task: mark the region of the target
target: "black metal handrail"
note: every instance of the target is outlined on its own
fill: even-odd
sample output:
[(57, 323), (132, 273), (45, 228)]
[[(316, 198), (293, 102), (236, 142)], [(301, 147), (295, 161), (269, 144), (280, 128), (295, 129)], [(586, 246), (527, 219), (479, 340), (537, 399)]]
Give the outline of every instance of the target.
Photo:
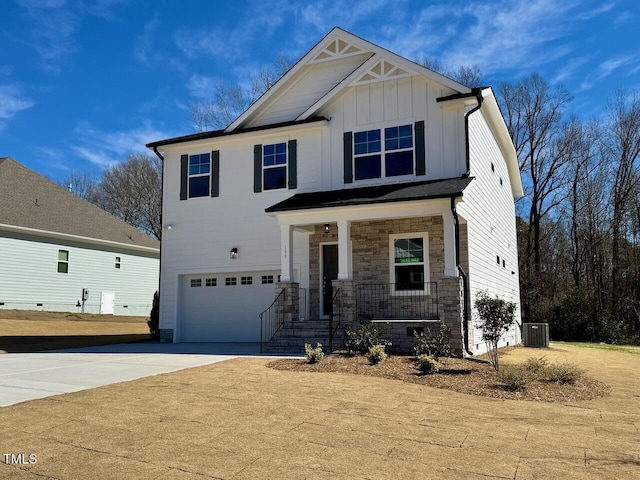
[(340, 322), (341, 304), (341, 291), (339, 287), (332, 295), (332, 307), (331, 312), (329, 316), (329, 347), (330, 353), (333, 349), (333, 341), (335, 334), (340, 327), (341, 321)]
[(277, 332), (284, 324), (285, 315), (283, 306), (285, 290), (281, 290), (273, 302), (269, 307), (259, 314), (260, 322), (260, 352), (262, 352), (264, 347), (274, 336)]
[(380, 319), (395, 320), (430, 320), (439, 318), (437, 282), (428, 282), (420, 285), (394, 284), (356, 284), (356, 311), (359, 318), (366, 320)]

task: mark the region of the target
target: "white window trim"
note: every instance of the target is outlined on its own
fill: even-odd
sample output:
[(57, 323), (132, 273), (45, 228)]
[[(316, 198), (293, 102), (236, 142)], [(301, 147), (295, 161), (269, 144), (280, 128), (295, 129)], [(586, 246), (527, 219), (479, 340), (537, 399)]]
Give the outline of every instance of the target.
[(429, 283), (430, 279), (429, 248), (429, 236), (428, 232), (411, 232), (413, 233), (389, 234), (389, 275), (391, 287), (390, 291), (392, 295), (402, 296), (405, 295), (411, 295), (415, 296), (416, 292), (420, 292), (423, 290), (411, 290), (395, 291), (395, 285), (396, 281), (395, 276), (395, 256), (394, 241), (398, 239), (415, 238), (423, 238), (424, 254), (424, 261), (422, 262), (424, 270), (424, 282), (426, 286), (424, 292), (425, 295), (431, 295)]
[[(262, 190), (263, 192), (284, 190), (288, 188), (289, 176), (289, 139), (285, 140), (269, 141), (262, 144)], [(265, 166), (264, 162), (265, 158), (265, 147), (268, 145), (275, 145), (284, 143), (285, 147), (285, 164)], [(283, 166), (285, 169), (285, 185), (280, 188), (272, 188), (268, 189), (266, 188), (265, 175), (266, 170), (278, 168), (282, 168)]]
[[(387, 180), (392, 181), (398, 179), (398, 181), (408, 178), (414, 177), (416, 173), (415, 119), (404, 119), (400, 122), (386, 123), (382, 125), (358, 126), (358, 130), (353, 129), (352, 142), (352, 163), (353, 181), (363, 185), (368, 183), (376, 184), (383, 180)], [(403, 175), (398, 175), (390, 177), (386, 175), (386, 166), (385, 157), (386, 153), (401, 152), (410, 150), (413, 152), (412, 169), (412, 173)], [(392, 128), (407, 125), (411, 126), (413, 147), (409, 148), (397, 149), (386, 151), (386, 138), (384, 132), (385, 128)], [(381, 148), (380, 152), (360, 154), (355, 154), (355, 134), (372, 130), (380, 130), (381, 140)], [(356, 159), (373, 155), (380, 153), (381, 171), (381, 177), (356, 180)]]

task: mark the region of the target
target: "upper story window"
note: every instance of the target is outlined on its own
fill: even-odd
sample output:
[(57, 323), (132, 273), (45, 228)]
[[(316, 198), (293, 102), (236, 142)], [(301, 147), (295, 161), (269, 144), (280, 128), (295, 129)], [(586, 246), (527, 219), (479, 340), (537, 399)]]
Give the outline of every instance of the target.
[(189, 168), (188, 177), (189, 181), (188, 194), (189, 198), (206, 196), (209, 195), (211, 160), (210, 153), (203, 153), (205, 154), (189, 155)]
[(414, 174), (414, 154), (413, 129), (412, 125), (403, 125), (383, 129), (379, 129), (360, 132), (355, 132), (353, 136), (354, 146), (354, 166), (355, 180), (361, 180)]
[(219, 197), (220, 169), (220, 150), (214, 150), (209, 153), (195, 154), (182, 154), (180, 157), (180, 200), (208, 196), (215, 197)]
[(287, 150), (286, 143), (281, 143), (264, 145), (263, 150), (263, 160), (264, 190), (279, 189), (286, 187), (287, 171)]

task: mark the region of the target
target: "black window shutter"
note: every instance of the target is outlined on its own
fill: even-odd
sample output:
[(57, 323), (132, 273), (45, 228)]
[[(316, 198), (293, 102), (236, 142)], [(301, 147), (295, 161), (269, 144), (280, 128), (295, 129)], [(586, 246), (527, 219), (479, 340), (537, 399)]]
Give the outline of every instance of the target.
[(425, 152), (425, 121), (419, 121), (415, 123), (414, 129), (415, 131), (415, 143), (416, 165), (416, 175), (426, 175)]
[(343, 138), (344, 160), (344, 182), (345, 184), (353, 182), (353, 140), (353, 132), (344, 132)]
[(211, 158), (212, 158), (211, 171), (211, 197), (219, 197), (219, 151), (215, 150), (217, 151), (212, 151)]
[(258, 145), (254, 145), (254, 193), (262, 192), (262, 144)]
[(180, 200), (187, 200), (188, 180), (188, 155), (184, 154), (186, 155), (181, 155), (181, 167), (180, 196)]
[(289, 173), (288, 188), (291, 189), (297, 189), (297, 140), (293, 139), (288, 142), (288, 175)]

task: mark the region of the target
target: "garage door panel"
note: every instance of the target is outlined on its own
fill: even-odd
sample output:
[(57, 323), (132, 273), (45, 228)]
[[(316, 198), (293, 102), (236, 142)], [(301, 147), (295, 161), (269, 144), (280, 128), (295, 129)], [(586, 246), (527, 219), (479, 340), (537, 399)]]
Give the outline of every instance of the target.
[[(279, 273), (271, 271), (232, 273), (201, 275), (187, 275), (182, 277), (180, 317), (180, 342), (257, 342), (260, 338), (260, 329), (259, 314), (271, 304), (275, 297), (275, 287), (273, 283), (261, 284), (262, 276), (271, 276), (275, 280)], [(252, 277), (252, 285), (241, 285), (241, 277)], [(237, 278), (237, 285), (225, 285), (225, 278)], [(206, 278), (216, 278), (216, 286), (207, 286)], [(192, 286), (192, 280), (200, 280), (200, 286)]]

